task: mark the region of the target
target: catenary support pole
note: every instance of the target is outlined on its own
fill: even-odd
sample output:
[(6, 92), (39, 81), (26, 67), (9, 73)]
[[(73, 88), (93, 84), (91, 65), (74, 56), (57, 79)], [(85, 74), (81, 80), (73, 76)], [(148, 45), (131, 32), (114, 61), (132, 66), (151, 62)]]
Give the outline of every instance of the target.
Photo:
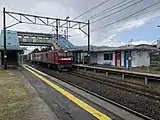
[(58, 26), (59, 22), (58, 24), (59, 20), (57, 18), (56, 20), (56, 35), (57, 41), (59, 39), (58, 32)]
[(90, 64), (90, 20), (88, 20), (88, 60)]
[(7, 59), (6, 61), (7, 57), (6, 44), (6, 19), (5, 12), (5, 8), (3, 8), (3, 23), (4, 27), (3, 25), (4, 38), (4, 69), (7, 69)]

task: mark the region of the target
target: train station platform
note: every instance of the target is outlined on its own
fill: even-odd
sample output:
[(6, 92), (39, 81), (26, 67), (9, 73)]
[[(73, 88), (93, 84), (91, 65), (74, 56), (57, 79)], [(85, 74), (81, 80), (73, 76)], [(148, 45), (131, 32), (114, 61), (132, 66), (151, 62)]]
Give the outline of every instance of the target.
[(83, 120), (81, 119), (88, 120), (98, 120), (96, 119), (103, 120), (141, 120), (143, 119), (118, 107), (112, 104), (105, 101), (77, 88), (55, 78), (36, 69), (25, 64), (24, 69), (25, 67), (24, 73), (25, 77), (29, 80), (30, 84), (34, 87), (39, 94), (42, 99), (44, 100), (54, 113), (57, 117), (58, 119), (65, 120)]
[(103, 120), (144, 120), (134, 114), (127, 111), (108, 102), (101, 99), (78, 88), (59, 80), (32, 67), (24, 64), (24, 67), (17, 70), (0, 70), (0, 97), (1, 95), (0, 101), (4, 101), (0, 105), (0, 118), (4, 119), (21, 120), (21, 119), (26, 120), (83, 120), (98, 120), (96, 119)]
[(125, 78), (125, 76), (127, 76), (135, 78), (135, 77), (138, 78), (143, 78), (144, 80), (144, 84), (147, 85), (148, 85), (148, 80), (153, 81), (158, 81), (159, 83), (160, 79), (159, 70), (158, 73), (154, 73), (138, 71), (131, 70), (121, 69), (116, 69), (104, 66), (99, 65), (95, 65), (79, 64), (73, 64), (74, 68), (77, 68), (79, 71), (81, 67), (82, 68), (86, 71), (89, 70), (93, 70), (94, 73), (96, 73), (98, 69), (100, 72), (98, 73), (101, 73), (102, 70), (104, 72), (105, 70), (105, 75), (106, 77), (110, 77), (109, 74), (113, 74), (112, 79), (113, 77), (113, 76), (118, 75), (119, 75), (118, 77), (122, 80), (126, 79)]
[(155, 70), (150, 69), (150, 67), (146, 66), (136, 67), (128, 68), (113, 66), (114, 65), (110, 66), (112, 65), (100, 64), (73, 64), (76, 66), (80, 66), (78, 65), (83, 66), (87, 66), (92, 67), (103, 68), (116, 70), (129, 71), (134, 72), (145, 73), (156, 74), (160, 74), (160, 72), (158, 69), (157, 71)]

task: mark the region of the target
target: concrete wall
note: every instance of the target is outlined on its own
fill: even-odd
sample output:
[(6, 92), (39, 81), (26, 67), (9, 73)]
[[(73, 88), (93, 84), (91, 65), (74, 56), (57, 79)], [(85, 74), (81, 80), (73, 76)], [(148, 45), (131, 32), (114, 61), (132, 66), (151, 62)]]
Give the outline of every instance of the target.
[(121, 67), (124, 67), (124, 51), (121, 51)]
[(115, 52), (113, 52), (113, 56), (112, 65), (115, 65)]
[(104, 53), (97, 53), (97, 64), (103, 64), (104, 62)]
[(91, 53), (90, 59), (90, 63), (97, 63), (97, 54), (95, 53)]
[[(97, 53), (97, 64), (108, 64), (111, 63), (111, 65), (115, 65), (115, 57), (114, 57), (115, 56), (115, 53), (113, 53), (113, 60), (104, 60), (104, 55), (105, 53)], [(107, 53), (107, 52), (106, 52)]]
[(133, 58), (132, 63), (132, 67), (146, 66), (150, 66), (150, 59), (149, 52), (147, 51), (132, 51), (132, 56)]
[[(150, 59), (149, 52), (147, 51), (140, 51), (134, 50), (131, 52), (132, 60), (132, 67), (145, 66), (150, 66)], [(115, 64), (115, 52), (113, 52), (113, 60), (104, 60), (104, 54), (108, 52), (103, 52), (105, 53), (91, 53), (91, 56), (90, 63), (105, 64), (107, 64), (112, 63), (110, 64), (114, 66)], [(121, 55), (121, 66), (124, 67), (124, 53), (122, 50)], [(128, 62), (127, 63), (128, 65)]]
[[(104, 54), (107, 53), (107, 52), (103, 52), (105, 53), (97, 53), (97, 64), (103, 64), (112, 63), (110, 64), (114, 66), (115, 64), (115, 52), (110, 52), (112, 53), (113, 53), (113, 60), (104, 60)], [(122, 50), (121, 55), (121, 63), (122, 61), (121, 66), (124, 66), (124, 53)], [(109, 53), (109, 52), (108, 52), (108, 53)]]

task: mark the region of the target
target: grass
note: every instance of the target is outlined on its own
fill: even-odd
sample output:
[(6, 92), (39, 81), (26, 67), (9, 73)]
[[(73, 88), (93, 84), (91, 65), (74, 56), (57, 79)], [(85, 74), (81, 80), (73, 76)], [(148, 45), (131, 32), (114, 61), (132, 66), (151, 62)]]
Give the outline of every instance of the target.
[(13, 71), (5, 70), (7, 71), (1, 70), (0, 71), (0, 120), (22, 120), (25, 113), (29, 106), (31, 102), (31, 100), (27, 92), (27, 91), (24, 86), (24, 81), (21, 74), (17, 74), (19, 73), (19, 71), (11, 70)]

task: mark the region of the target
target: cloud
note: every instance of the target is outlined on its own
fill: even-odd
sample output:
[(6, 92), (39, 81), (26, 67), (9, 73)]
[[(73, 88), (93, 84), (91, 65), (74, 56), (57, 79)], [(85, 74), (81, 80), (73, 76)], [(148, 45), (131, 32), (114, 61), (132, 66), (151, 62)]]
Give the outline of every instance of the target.
[[(160, 11), (153, 11), (151, 12), (147, 12), (150, 14), (143, 14), (137, 17), (137, 16), (132, 18), (125, 21), (123, 21), (119, 23), (113, 25), (107, 28), (107, 32), (105, 32), (106, 36), (107, 36), (106, 39), (102, 39), (104, 40), (100, 43), (104, 44), (108, 44), (112, 46), (116, 46), (128, 44), (123, 42), (124, 41), (119, 41), (118, 38), (115, 38), (117, 35), (118, 34), (122, 32), (127, 30), (134, 29), (138, 28), (146, 24), (152, 20), (158, 17), (159, 17), (159, 13), (158, 12)], [(151, 43), (144, 40), (140, 40), (142, 41), (133, 42), (133, 44), (137, 45), (138, 44), (151, 44)]]
[[(152, 44), (154, 42), (152, 41), (140, 40), (136, 40), (128, 43), (127, 44), (137, 45), (142, 44)], [(120, 46), (126, 45), (126, 43), (122, 42), (121, 41)]]
[[(114, 34), (110, 35), (110, 36), (105, 38), (100, 44), (102, 45), (111, 46), (115, 46), (117, 44), (114, 44), (118, 42), (116, 41), (115, 37), (116, 39), (116, 34)], [(113, 41), (114, 41), (114, 42), (113, 43)]]
[[(69, 15), (71, 20), (73, 17), (77, 16), (88, 9), (91, 8), (101, 2), (97, 0), (69, 0), (71, 1), (63, 0), (29, 0), (25, 1), (17, 0), (0, 0), (0, 5), (1, 9), (4, 5), (9, 11), (15, 11), (25, 13), (38, 14), (38, 15), (55, 17), (64, 18)], [(160, 7), (160, 4), (157, 4), (157, 5), (145, 11), (140, 13), (136, 16), (132, 18), (128, 19), (125, 20), (107, 27), (98, 31), (94, 34), (91, 37), (91, 43), (95, 45), (118, 45), (124, 42), (118, 38), (117, 34), (124, 31), (124, 30), (135, 29), (145, 24), (154, 18), (159, 14), (159, 11), (155, 12), (150, 12), (146, 14), (142, 14), (153, 9)], [(98, 22), (95, 24), (91, 25), (91, 29), (94, 29), (105, 25), (120, 19), (129, 15), (133, 13), (158, 1), (160, 0), (143, 0), (143, 1), (135, 6), (129, 8), (111, 16), (103, 20)], [(29, 31), (40, 32), (51, 32), (51, 28), (50, 27), (46, 27), (33, 25), (29, 25), (23, 24), (25, 25), (19, 25), (12, 28), (12, 29), (17, 30)], [(123, 1), (121, 0), (111, 0), (111, 1), (94, 10), (83, 16), (76, 20), (78, 20), (85, 21), (89, 16), (94, 15), (99, 12), (116, 4), (117, 3)], [(82, 35), (75, 36), (70, 38), (72, 42), (76, 45), (82, 45), (87, 44), (87, 38), (84, 34), (79, 31), (72, 31), (69, 35), (80, 34)], [(9, 18), (7, 20), (7, 24), (12, 24), (13, 20)], [(106, 13), (106, 15), (114, 12), (120, 9), (120, 8), (116, 10), (112, 10), (110, 13)], [(0, 22), (2, 23), (2, 14), (0, 14)], [(2, 29), (2, 25), (1, 23), (0, 26)], [(134, 2), (138, 1), (140, 0), (134, 0), (136, 1)], [(127, 6), (123, 6), (123, 8), (125, 7)]]
[(159, 12), (153, 12), (155, 13), (151, 12), (153, 13), (145, 16), (143, 16), (143, 15), (136, 18), (136, 17), (133, 19), (131, 19), (127, 21), (126, 22), (125, 24), (121, 24), (117, 25), (118, 29), (115, 31), (120, 32), (127, 29), (133, 29), (138, 28), (144, 25), (148, 22), (157, 17), (158, 17), (159, 14), (156, 14)]
[(129, 21), (125, 24), (124, 24), (115, 31), (120, 32), (127, 29), (131, 29), (138, 28), (143, 25), (148, 21), (151, 19), (142, 19), (138, 20)]

